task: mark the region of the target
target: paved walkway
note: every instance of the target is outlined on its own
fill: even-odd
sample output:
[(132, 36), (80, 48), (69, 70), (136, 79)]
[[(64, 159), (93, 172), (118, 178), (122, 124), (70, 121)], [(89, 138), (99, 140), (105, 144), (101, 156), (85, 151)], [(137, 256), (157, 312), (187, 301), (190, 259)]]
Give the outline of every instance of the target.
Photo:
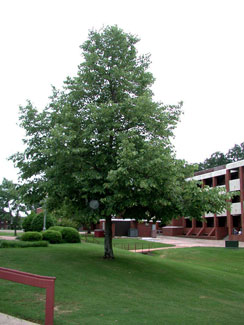
[[(157, 238), (141, 238), (144, 240), (162, 243), (175, 245), (174, 248), (187, 247), (225, 247), (225, 240), (214, 240), (206, 239), (188, 238), (182, 237), (164, 236), (160, 235), (162, 236), (157, 236)], [(239, 242), (239, 247), (243, 247), (244, 249), (244, 242)], [(166, 247), (162, 249), (168, 249), (168, 247)]]
[(13, 236), (0, 236), (0, 239), (9, 240), (14, 240), (17, 238)]
[(19, 319), (12, 316), (7, 315), (0, 313), (0, 325), (36, 325), (36, 323), (34, 323), (24, 320)]

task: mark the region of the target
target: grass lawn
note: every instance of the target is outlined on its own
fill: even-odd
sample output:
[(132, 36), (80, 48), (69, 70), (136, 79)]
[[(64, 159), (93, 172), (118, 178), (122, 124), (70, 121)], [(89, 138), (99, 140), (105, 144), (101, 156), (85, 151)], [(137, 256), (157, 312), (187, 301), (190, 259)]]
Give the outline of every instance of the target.
[[(0, 236), (14, 236), (12, 237), (16, 236), (14, 234), (14, 232), (12, 232), (0, 231)], [(18, 230), (17, 233), (18, 235)]]
[[(83, 243), (81, 244), (72, 244), (52, 245), (47, 248), (0, 249), (0, 256), (1, 266), (43, 275), (56, 276), (55, 293), (55, 324), (60, 325), (85, 324), (129, 324), (133, 325), (150, 324), (243, 324), (244, 316), (244, 249), (208, 248), (187, 248), (164, 250), (156, 253), (152, 256), (129, 252), (125, 250), (115, 249), (116, 260), (108, 261), (102, 259), (103, 249), (101, 245)], [(45, 290), (3, 280), (0, 280), (1, 293), (0, 298), (0, 312), (9, 314), (43, 324), (44, 316)]]
[[(128, 238), (113, 238), (113, 248), (117, 248), (129, 250), (142, 249), (154, 248), (161, 247), (171, 247), (175, 245), (173, 245), (160, 243), (143, 240), (136, 238), (126, 237)], [(92, 235), (81, 235), (81, 239), (87, 242), (92, 243), (103, 245), (104, 245), (104, 237), (95, 237)]]

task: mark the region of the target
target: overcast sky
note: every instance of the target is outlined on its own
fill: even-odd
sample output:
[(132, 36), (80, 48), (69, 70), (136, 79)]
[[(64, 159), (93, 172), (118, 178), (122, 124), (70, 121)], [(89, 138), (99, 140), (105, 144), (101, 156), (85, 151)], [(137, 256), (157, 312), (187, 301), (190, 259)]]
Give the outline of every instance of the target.
[(138, 35), (142, 39), (138, 45), (139, 53), (151, 53), (151, 69), (156, 79), (153, 89), (156, 99), (168, 104), (176, 104), (180, 101), (184, 102), (183, 110), (184, 114), (176, 131), (174, 141), (177, 157), (192, 163), (202, 161), (216, 151), (227, 152), (229, 148), (244, 141), (243, 129), (244, 121), (243, 87), (244, 79), (244, 0), (129, 0), (46, 0), (0, 0), (0, 92), (0, 103), (1, 107), (0, 128), (1, 149), (0, 154), (0, 180), (4, 177), (17, 181), (17, 173), (12, 164), (6, 160), (8, 156), (23, 149), (22, 141), (23, 131), (17, 126), (19, 105), (25, 105), (28, 98), (41, 110), (48, 102), (48, 98), (51, 94), (51, 85), (61, 88), (65, 78), (76, 74), (78, 65), (81, 61), (81, 52), (79, 47), (87, 38), (89, 29), (99, 29), (103, 26), (116, 24), (126, 32)]

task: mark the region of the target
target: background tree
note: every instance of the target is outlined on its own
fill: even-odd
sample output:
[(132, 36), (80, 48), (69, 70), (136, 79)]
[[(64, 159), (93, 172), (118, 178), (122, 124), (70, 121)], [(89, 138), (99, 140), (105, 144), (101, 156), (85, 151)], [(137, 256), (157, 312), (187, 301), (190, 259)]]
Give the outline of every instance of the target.
[[(187, 187), (185, 180), (191, 168), (182, 161), (176, 161), (171, 141), (173, 131), (179, 119), (181, 111), (181, 104), (174, 106), (154, 102), (150, 88), (155, 79), (148, 70), (150, 63), (150, 55), (138, 56), (135, 45), (140, 39), (130, 34), (126, 34), (116, 26), (109, 26), (99, 32), (91, 31), (87, 40), (81, 47), (84, 61), (78, 67), (77, 77), (67, 79), (63, 90), (59, 91), (54, 88), (50, 103), (41, 113), (29, 101), (26, 106), (20, 108), (20, 125), (26, 130), (26, 150), (22, 153), (18, 153), (12, 157), (24, 182), (24, 191), (29, 202), (41, 200), (47, 196), (47, 206), (50, 212), (59, 209), (64, 202), (80, 215), (90, 218), (106, 218), (104, 258), (113, 258), (112, 239), (112, 216), (132, 216), (138, 219), (160, 219), (164, 221), (180, 215), (183, 210), (183, 185)], [(90, 202), (97, 202), (97, 209), (90, 211)]]
[(228, 151), (227, 156), (230, 160), (232, 162), (233, 162), (244, 159), (244, 142), (243, 142), (239, 145), (236, 144), (233, 148), (232, 148)]
[(203, 170), (214, 167), (223, 165), (244, 159), (244, 142), (239, 145), (236, 144), (233, 148), (229, 149), (229, 151), (225, 154), (221, 152), (218, 151), (212, 154), (210, 158), (205, 159), (204, 162), (198, 164), (198, 170)]
[(11, 226), (15, 231), (15, 237), (17, 234), (17, 227), (20, 226), (20, 220), (21, 214), (24, 215), (26, 214), (27, 210), (26, 206), (23, 203), (20, 197), (18, 189), (18, 185), (13, 183), (13, 182), (4, 178), (1, 185), (0, 186), (0, 216), (2, 220), (7, 220), (10, 222)]
[(224, 165), (231, 162), (231, 159), (228, 157), (223, 153), (219, 151), (218, 151), (214, 153), (209, 157), (211, 158), (204, 159), (206, 160), (202, 163), (199, 163), (198, 168), (199, 170), (203, 170), (211, 168), (218, 166)]

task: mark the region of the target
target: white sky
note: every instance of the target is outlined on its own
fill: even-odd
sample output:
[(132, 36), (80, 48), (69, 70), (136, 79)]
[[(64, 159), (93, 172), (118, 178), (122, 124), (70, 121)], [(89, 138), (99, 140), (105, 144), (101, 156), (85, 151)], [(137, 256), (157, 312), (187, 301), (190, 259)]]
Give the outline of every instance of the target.
[(244, 40), (244, 0), (238, 0), (122, 0), (0, 0), (0, 115), (0, 137), (1, 141), (0, 162), (0, 180), (4, 177), (17, 181), (17, 170), (5, 159), (12, 154), (23, 149), (22, 143), (23, 131), (17, 126), (19, 105), (25, 105), (28, 98), (40, 109), (44, 108), (51, 93), (51, 84), (59, 88), (67, 76), (74, 76), (81, 59), (79, 46), (87, 39), (89, 29), (116, 24), (126, 32), (137, 34), (141, 39), (138, 48), (140, 53), (151, 53), (152, 64), (150, 68), (157, 80), (153, 88), (156, 99), (168, 104), (176, 104), (180, 101), (184, 102), (184, 115), (175, 133), (176, 137), (174, 142), (178, 158), (184, 159), (191, 163), (202, 161), (216, 151), (227, 152), (231, 147), (244, 141), (243, 129)]

